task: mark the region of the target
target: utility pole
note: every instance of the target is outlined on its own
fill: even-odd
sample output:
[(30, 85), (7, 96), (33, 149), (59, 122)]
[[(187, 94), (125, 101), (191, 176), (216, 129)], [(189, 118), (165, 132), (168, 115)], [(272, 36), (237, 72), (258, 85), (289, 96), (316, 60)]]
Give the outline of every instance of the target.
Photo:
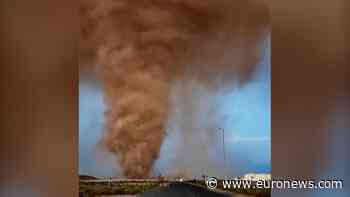
[(223, 153), (224, 165), (224, 170), (226, 173), (226, 162), (225, 147), (225, 130), (222, 128), (220, 128), (218, 129), (222, 131), (222, 149)]

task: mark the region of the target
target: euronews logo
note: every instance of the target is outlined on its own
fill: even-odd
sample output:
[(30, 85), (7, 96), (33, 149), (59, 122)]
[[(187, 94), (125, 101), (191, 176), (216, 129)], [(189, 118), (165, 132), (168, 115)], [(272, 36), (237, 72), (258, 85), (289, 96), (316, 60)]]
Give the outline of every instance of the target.
[(232, 179), (231, 180), (227, 179), (219, 180), (214, 177), (207, 177), (205, 181), (207, 188), (212, 190), (217, 189), (231, 190), (240, 189), (343, 189), (343, 180), (322, 180), (318, 181), (310, 180), (271, 180), (270, 176), (263, 177), (263, 176), (258, 177), (254, 176), (244, 176), (244, 177)]

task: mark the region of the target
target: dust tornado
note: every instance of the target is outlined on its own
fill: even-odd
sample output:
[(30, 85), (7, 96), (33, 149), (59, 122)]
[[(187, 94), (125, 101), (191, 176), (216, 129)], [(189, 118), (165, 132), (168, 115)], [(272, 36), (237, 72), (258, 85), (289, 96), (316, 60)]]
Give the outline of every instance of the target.
[[(234, 75), (241, 81), (247, 80), (256, 63), (259, 59), (259, 44), (268, 28), (268, 16), (266, 8), (257, 1), (235, 0), (81, 0), (80, 14), (81, 20), (81, 42), (80, 47), (83, 55), (89, 54), (95, 62), (99, 76), (103, 82), (104, 97), (107, 108), (105, 114), (106, 122), (103, 142), (109, 150), (117, 155), (125, 176), (133, 178), (149, 177), (153, 165), (158, 156), (165, 134), (165, 127), (169, 116), (171, 88), (174, 82), (190, 75), (189, 70), (196, 70), (196, 77), (209, 87), (215, 87), (216, 83), (223, 84), (228, 83)], [(215, 75), (220, 72), (224, 74)]]

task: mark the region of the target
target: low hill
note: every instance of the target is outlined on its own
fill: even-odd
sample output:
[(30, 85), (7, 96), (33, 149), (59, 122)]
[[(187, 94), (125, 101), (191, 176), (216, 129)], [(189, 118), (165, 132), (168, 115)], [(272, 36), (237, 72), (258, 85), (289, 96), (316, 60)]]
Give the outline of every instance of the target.
[(97, 180), (98, 178), (93, 176), (87, 175), (79, 175), (79, 179), (82, 180)]

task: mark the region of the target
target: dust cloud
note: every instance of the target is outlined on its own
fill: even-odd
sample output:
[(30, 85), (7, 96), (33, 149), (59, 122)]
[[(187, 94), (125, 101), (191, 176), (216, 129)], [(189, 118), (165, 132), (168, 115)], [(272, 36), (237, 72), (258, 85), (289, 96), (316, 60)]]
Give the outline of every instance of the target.
[[(260, 55), (261, 49), (259, 45), (268, 30), (269, 17), (266, 8), (257, 1), (234, 0), (89, 0), (82, 0), (80, 9), (81, 23), (81, 46), (82, 62), (86, 60), (93, 61), (99, 65), (96, 69), (103, 83), (104, 98), (107, 109), (105, 113), (106, 122), (104, 139), (103, 140), (108, 150), (118, 155), (119, 161), (126, 177), (134, 178), (149, 177), (153, 165), (158, 156), (165, 134), (166, 123), (171, 112), (170, 94), (174, 83), (192, 77), (208, 88), (213, 89), (224, 88), (235, 81), (242, 82), (248, 80)], [(192, 132), (187, 127), (185, 132)]]

